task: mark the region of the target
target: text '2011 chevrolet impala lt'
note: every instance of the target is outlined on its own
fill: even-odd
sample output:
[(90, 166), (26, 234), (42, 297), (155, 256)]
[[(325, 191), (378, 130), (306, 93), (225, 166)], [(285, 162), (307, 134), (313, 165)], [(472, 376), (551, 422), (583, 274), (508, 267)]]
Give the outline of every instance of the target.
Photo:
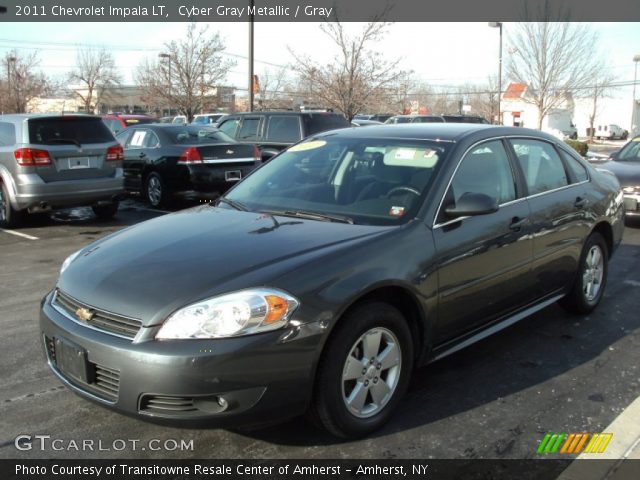
[(398, 406), (414, 367), (450, 354), (557, 301), (574, 313), (586, 313), (598, 306), (606, 286), (608, 261), (622, 238), (624, 205), (616, 177), (594, 169), (557, 138), (532, 130), (467, 124), (433, 124), (353, 128), (319, 134), (286, 150), (255, 171), (214, 204), (174, 213), (128, 228), (86, 246), (65, 260), (56, 287), (43, 299), (41, 315), (42, 342), (51, 369), (63, 383), (82, 396), (125, 413), (185, 426), (254, 424), (307, 413), (332, 434), (344, 437), (364, 436), (385, 424)]

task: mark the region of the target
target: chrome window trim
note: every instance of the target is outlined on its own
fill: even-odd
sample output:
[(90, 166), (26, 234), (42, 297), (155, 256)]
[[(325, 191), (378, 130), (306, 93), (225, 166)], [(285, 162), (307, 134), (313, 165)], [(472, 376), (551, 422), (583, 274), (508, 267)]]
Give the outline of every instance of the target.
[(140, 319), (129, 317), (93, 307), (77, 300), (75, 298), (65, 294), (81, 305), (88, 308), (102, 311), (106, 313), (136, 321), (141, 322), (140, 329), (134, 337), (127, 336), (97, 328), (72, 316), (63, 308), (56, 303), (58, 293), (56, 289), (53, 295), (50, 303), (51, 307), (68, 319), (79, 325), (101, 333), (118, 337), (134, 343), (135, 344), (143, 331), (142, 323)]
[[(469, 147), (463, 154), (457, 164), (455, 169), (448, 182), (445, 190), (442, 196), (432, 224), (432, 229), (437, 229), (470, 217), (468, 216), (459, 217), (442, 223), (436, 223), (440, 213), (444, 199), (459, 168), (461, 163), (465, 158), (469, 151), (478, 145), (487, 141), (517, 139), (531, 139), (546, 142), (556, 147), (558, 143), (553, 143), (546, 139), (528, 135), (501, 135), (503, 136), (491, 137), (480, 140)], [(570, 184), (551, 190), (515, 199), (515, 200), (499, 204), (499, 208), (540, 196), (555, 192), (575, 186), (591, 182), (591, 179), (587, 168), (587, 174), (589, 178), (585, 181)]]

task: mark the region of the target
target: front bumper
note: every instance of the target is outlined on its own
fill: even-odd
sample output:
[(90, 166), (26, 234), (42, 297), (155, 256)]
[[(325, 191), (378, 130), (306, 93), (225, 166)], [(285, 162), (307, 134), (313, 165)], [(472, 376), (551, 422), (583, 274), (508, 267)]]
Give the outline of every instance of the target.
[[(50, 368), (65, 385), (81, 396), (125, 414), (182, 426), (216, 426), (269, 423), (302, 414), (307, 406), (313, 385), (313, 376), (320, 343), (319, 334), (303, 336), (287, 342), (283, 338), (292, 332), (283, 330), (236, 338), (209, 340), (147, 341), (140, 343), (92, 329), (63, 314), (51, 305), (53, 291), (43, 299), (40, 317), (43, 347)], [(60, 341), (84, 351), (89, 375), (80, 380), (62, 369), (60, 364)]]

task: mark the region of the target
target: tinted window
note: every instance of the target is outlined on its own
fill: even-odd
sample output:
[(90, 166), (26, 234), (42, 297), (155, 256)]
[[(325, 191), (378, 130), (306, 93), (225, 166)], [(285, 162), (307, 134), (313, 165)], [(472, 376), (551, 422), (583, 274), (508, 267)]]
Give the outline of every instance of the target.
[(632, 139), (629, 143), (622, 148), (616, 158), (617, 161), (640, 161), (640, 137), (635, 137), (637, 138)]
[(270, 116), (266, 136), (268, 141), (288, 143), (295, 143), (301, 139), (299, 120), (298, 116)]
[(108, 143), (114, 141), (113, 134), (100, 118), (63, 116), (62, 117), (44, 118), (33, 118), (28, 121), (29, 139), (30, 143), (49, 145), (55, 145), (69, 143), (68, 140), (76, 141), (82, 144), (101, 143)]
[(481, 193), (497, 200), (501, 204), (514, 200), (516, 196), (513, 176), (510, 164), (502, 143), (498, 141), (490, 141), (476, 147), (466, 155), (459, 167), (451, 184), (447, 198), (456, 203), (464, 193)]
[(120, 144), (121, 146), (125, 147), (127, 143), (127, 141), (131, 133), (130, 129), (125, 131), (122, 131), (118, 134), (116, 135), (116, 139)]
[(540, 193), (562, 187), (568, 185), (568, 179), (561, 160), (552, 145), (542, 141), (523, 139), (510, 140), (513, 147), (527, 184), (529, 195)]
[(189, 126), (175, 127), (167, 127), (162, 130), (167, 133), (173, 143), (178, 144), (200, 144), (223, 143), (238, 143), (226, 134), (215, 128), (207, 126), (203, 126), (187, 125)]
[(320, 114), (307, 115), (303, 116), (306, 133), (304, 133), (308, 136), (313, 134), (330, 130), (350, 127), (350, 123), (343, 116), (334, 114), (328, 114), (318, 113)]
[(413, 121), (413, 123), (444, 123), (444, 121), (441, 117), (433, 116), (431, 117), (415, 117)]
[(412, 122), (412, 117), (391, 117), (384, 122), (388, 124), (408, 123)]
[(15, 132), (15, 127), (12, 123), (0, 122), (0, 145), (12, 145), (16, 143)]
[(577, 159), (572, 155), (564, 150), (560, 149), (561, 154), (563, 157), (568, 170), (573, 178), (576, 182), (580, 182), (588, 180), (588, 174), (585, 166)]
[(219, 130), (228, 135), (232, 137), (235, 137), (235, 132), (236, 132), (239, 121), (238, 119), (229, 119), (222, 122), (219, 126)]
[(257, 139), (258, 132), (258, 128), (261, 120), (261, 118), (247, 118), (245, 117), (243, 121), (240, 129), (237, 135), (237, 140), (253, 140)]

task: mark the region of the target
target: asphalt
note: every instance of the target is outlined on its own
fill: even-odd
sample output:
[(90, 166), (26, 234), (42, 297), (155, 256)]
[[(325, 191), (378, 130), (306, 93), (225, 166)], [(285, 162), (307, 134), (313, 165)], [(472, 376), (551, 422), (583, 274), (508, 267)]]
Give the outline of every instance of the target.
[[(48, 371), (42, 354), (37, 319), (40, 299), (54, 286), (59, 267), (66, 256), (91, 241), (129, 225), (163, 214), (136, 202), (126, 202), (115, 222), (99, 223), (86, 208), (49, 217), (37, 217), (15, 232), (0, 231), (0, 364), (0, 458), (369, 458), (373, 459), (428, 458), (538, 458), (536, 447), (546, 432), (603, 432), (640, 394), (640, 221), (626, 227), (623, 242), (610, 263), (609, 283), (602, 304), (591, 316), (570, 316), (554, 305), (502, 332), (414, 373), (408, 393), (390, 423), (381, 432), (360, 441), (339, 442), (299, 418), (279, 426), (254, 431), (211, 429), (186, 430), (155, 425), (109, 411), (71, 393)], [(102, 450), (86, 451), (45, 449), (17, 450), (13, 442), (18, 434), (47, 435), (68, 442), (100, 441)], [(193, 442), (193, 450), (153, 451), (146, 447), (151, 439)], [(113, 448), (116, 439), (139, 439), (138, 450)], [(638, 415), (629, 420), (640, 426)]]

